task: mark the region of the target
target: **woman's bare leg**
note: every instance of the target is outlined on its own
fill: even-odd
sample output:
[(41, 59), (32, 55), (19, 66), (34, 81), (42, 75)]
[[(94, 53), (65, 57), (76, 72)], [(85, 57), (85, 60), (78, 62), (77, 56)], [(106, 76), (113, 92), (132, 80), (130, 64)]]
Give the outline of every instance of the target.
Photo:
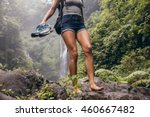
[(89, 34), (87, 30), (80, 30), (82, 31), (78, 32), (77, 37), (79, 39), (77, 39), (81, 46), (84, 54), (85, 56), (85, 62), (88, 76), (89, 80), (90, 87), (91, 89), (96, 91), (98, 90), (102, 90), (103, 88), (104, 87), (100, 87), (95, 84), (94, 79), (94, 65), (93, 61), (92, 48)]
[(71, 31), (67, 30), (69, 31), (65, 31), (62, 35), (63, 38), (68, 50), (69, 54), (69, 59), (70, 57), (69, 62), (69, 67), (70, 75), (73, 76), (71, 75), (76, 75), (77, 73), (77, 58), (78, 60), (77, 46), (76, 42), (75, 33)]
[[(77, 74), (77, 58), (78, 60), (77, 46), (76, 41), (77, 41), (75, 37), (76, 37), (74, 32), (70, 31), (65, 31), (62, 35), (66, 45), (69, 52), (69, 59), (70, 57), (69, 62), (69, 67), (70, 75), (72, 76)], [(81, 91), (76, 87), (77, 83), (76, 79), (75, 81), (74, 79), (72, 82), (74, 89), (73, 93), (77, 94), (75, 93), (81, 93)]]

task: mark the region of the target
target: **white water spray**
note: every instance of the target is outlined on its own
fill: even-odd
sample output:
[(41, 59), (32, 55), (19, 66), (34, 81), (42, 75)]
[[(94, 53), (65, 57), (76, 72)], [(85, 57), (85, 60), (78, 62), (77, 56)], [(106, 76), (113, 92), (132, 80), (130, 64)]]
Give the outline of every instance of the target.
[(68, 52), (65, 44), (63, 40), (61, 38), (60, 41), (60, 67), (59, 72), (60, 78), (61, 78), (67, 75), (68, 71)]

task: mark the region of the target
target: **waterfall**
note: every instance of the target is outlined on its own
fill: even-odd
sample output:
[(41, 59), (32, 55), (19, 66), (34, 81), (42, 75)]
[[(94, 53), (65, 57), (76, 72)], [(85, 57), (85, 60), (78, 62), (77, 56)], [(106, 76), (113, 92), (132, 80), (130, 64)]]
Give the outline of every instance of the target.
[(59, 72), (60, 78), (65, 77), (67, 75), (68, 71), (68, 62), (69, 60), (67, 48), (63, 40), (64, 39), (60, 39), (60, 65)]

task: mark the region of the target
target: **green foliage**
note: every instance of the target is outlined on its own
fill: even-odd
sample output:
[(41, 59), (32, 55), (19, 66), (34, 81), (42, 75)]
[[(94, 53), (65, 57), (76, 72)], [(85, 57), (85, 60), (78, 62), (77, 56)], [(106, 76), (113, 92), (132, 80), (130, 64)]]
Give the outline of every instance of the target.
[(100, 69), (96, 71), (95, 74), (96, 76), (101, 78), (105, 81), (114, 81), (119, 82), (120, 81), (119, 76), (116, 76), (118, 75), (113, 72), (109, 70), (105, 69)]
[(81, 91), (80, 93), (81, 84), (79, 84), (79, 79), (82, 78), (78, 75), (74, 75), (72, 76), (68, 75), (67, 77), (60, 80), (59, 83), (66, 89), (68, 97), (67, 100), (76, 100), (81, 99), (81, 93), (80, 95)]
[(37, 93), (38, 99), (45, 100), (50, 100), (54, 99), (54, 94), (50, 85), (50, 84), (45, 83), (44, 85), (43, 83), (42, 89), (38, 92)]
[(93, 47), (93, 51), (96, 69), (103, 68), (109, 68), (109, 69), (119, 64), (122, 59), (122, 57), (126, 54), (130, 53), (130, 51), (134, 51), (139, 48), (144, 48), (150, 46), (150, 1), (148, 0), (137, 0), (139, 1), (131, 0), (125, 0), (127, 1), (122, 0), (118, 1), (119, 0), (102, 0), (101, 3), (101, 8), (102, 10), (99, 14), (98, 12), (93, 14), (88, 21), (87, 24), (89, 26), (92, 40)]
[(0, 62), (0, 69), (2, 70), (6, 69), (6, 65), (2, 65)]
[(132, 84), (137, 81), (144, 79), (150, 79), (150, 74), (146, 72), (142, 71), (136, 71), (134, 72), (128, 76), (126, 78), (129, 84)]
[[(102, 0), (100, 5), (101, 9), (101, 12), (97, 12), (93, 13), (89, 19), (88, 19), (86, 24), (89, 29), (91, 35), (93, 48), (94, 62), (95, 67), (97, 71), (95, 72), (97, 76), (107, 81), (117, 81), (119, 78), (119, 82), (127, 82), (131, 84), (142, 79), (149, 79), (150, 70), (150, 6), (150, 0), (137, 0), (139, 1), (131, 0), (119, 0), (121, 1), (115, 0)], [(106, 70), (107, 69), (113, 70), (112, 71)], [(104, 69), (99, 69), (103, 67)]]
[(150, 66), (147, 70), (146, 68), (146, 73), (147, 71), (150, 75)]
[(85, 77), (87, 74), (86, 67), (84, 63), (82, 62), (83, 63), (79, 63), (78, 66), (78, 76), (81, 78)]
[(4, 85), (0, 83), (0, 87), (2, 87)]
[(9, 95), (10, 95), (14, 93), (12, 90), (13, 89), (3, 89), (1, 90), (4, 94)]
[(78, 81), (80, 79), (79, 75), (75, 75), (71, 76), (68, 76), (68, 80), (69, 78), (72, 83), (73, 87), (78, 88), (80, 88), (80, 84), (79, 86)]
[(149, 46), (144, 48), (139, 48), (135, 50), (133, 50), (129, 52), (128, 52), (122, 57), (120, 62), (121, 64), (114, 67), (113, 70), (114, 70), (120, 74), (124, 76), (127, 76), (125, 75), (130, 74), (135, 71), (140, 70), (146, 70), (150, 68), (150, 48)]
[(133, 87), (139, 87), (150, 88), (150, 79), (146, 80), (148, 79), (143, 79), (145, 80), (139, 80), (132, 84)]

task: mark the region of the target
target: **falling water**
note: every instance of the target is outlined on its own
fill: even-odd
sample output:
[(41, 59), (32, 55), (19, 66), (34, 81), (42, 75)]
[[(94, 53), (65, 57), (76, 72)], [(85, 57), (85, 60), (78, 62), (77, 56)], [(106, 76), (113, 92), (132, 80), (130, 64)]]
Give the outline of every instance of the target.
[(66, 46), (63, 40), (61, 38), (60, 41), (60, 67), (59, 72), (60, 78), (61, 78), (67, 75), (68, 71), (68, 54)]

